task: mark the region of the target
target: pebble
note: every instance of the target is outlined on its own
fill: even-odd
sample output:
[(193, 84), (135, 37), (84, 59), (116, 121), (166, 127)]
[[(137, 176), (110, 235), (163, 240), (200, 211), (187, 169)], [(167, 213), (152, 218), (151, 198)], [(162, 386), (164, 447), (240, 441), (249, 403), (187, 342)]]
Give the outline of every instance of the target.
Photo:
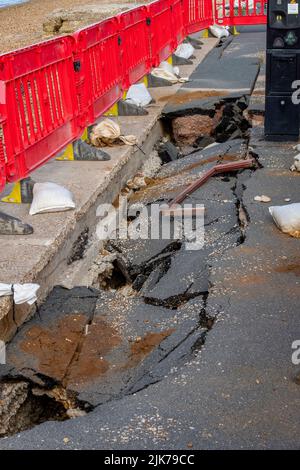
[(254, 197), (254, 200), (259, 202), (263, 202), (266, 203), (271, 201), (271, 198), (270, 197), (265, 195), (261, 195), (261, 196), (258, 195)]

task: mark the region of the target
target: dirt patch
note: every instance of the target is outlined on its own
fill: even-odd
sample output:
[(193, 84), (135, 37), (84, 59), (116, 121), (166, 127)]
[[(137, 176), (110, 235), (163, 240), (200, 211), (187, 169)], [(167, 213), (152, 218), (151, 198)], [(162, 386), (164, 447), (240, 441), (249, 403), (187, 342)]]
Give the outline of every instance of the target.
[(99, 320), (95, 323), (88, 326), (81, 351), (72, 363), (64, 382), (64, 386), (71, 386), (86, 383), (106, 373), (110, 367), (110, 363), (105, 357), (112, 349), (116, 347), (122, 342), (121, 338), (116, 330), (103, 320)]
[(35, 326), (29, 329), (26, 334), (26, 338), (20, 345), (22, 351), (34, 356), (38, 362), (36, 369), (38, 373), (43, 374), (61, 383), (65, 387), (90, 381), (108, 371), (109, 367), (109, 362), (104, 358), (112, 349), (121, 343), (121, 339), (117, 331), (102, 319), (91, 325), (87, 324), (87, 318), (83, 315), (68, 315), (57, 323), (52, 329), (46, 329), (40, 326)]
[(254, 90), (252, 93), (252, 95), (260, 96), (264, 96), (265, 94), (263, 90), (261, 90), (257, 89), (259, 90)]
[(280, 273), (291, 273), (298, 277), (300, 276), (300, 263), (289, 263), (278, 266), (274, 270), (275, 272)]
[(148, 186), (137, 191), (131, 196), (129, 200), (132, 204), (137, 202), (141, 202), (151, 200), (159, 200), (165, 198), (166, 193), (183, 189), (186, 185), (193, 181), (197, 176), (193, 176), (189, 175), (184, 179), (183, 175), (181, 175), (181, 180), (182, 181), (178, 182), (178, 174), (168, 177), (162, 178), (158, 178), (152, 182)]
[(214, 119), (210, 117), (205, 115), (195, 114), (195, 115), (179, 117), (173, 119), (172, 123), (172, 127), (174, 139), (177, 144), (185, 146), (194, 144), (197, 139), (204, 136), (211, 135), (213, 132), (215, 125)]

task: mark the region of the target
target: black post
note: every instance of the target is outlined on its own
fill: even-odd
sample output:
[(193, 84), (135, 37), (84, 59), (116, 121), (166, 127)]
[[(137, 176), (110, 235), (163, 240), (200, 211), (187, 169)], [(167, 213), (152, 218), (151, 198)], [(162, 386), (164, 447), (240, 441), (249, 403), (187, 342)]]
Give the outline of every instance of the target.
[(299, 136), (299, 106), (295, 101), (293, 97), (295, 90), (292, 86), (295, 81), (300, 79), (300, 6), (297, 0), (268, 0), (267, 27), (267, 46), (266, 69), (266, 92), (265, 115), (265, 136), (267, 140), (276, 141), (297, 141)]

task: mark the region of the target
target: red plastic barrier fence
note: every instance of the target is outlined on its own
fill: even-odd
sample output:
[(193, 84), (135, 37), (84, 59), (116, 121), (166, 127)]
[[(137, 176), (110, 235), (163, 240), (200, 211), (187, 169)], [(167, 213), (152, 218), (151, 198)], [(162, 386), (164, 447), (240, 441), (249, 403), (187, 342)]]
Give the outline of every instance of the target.
[(216, 23), (220, 24), (224, 26), (245, 25), (265, 24), (267, 20), (267, 0), (214, 0)]
[(136, 82), (150, 71), (150, 49), (148, 29), (146, 24), (147, 12), (147, 8), (143, 6), (128, 11), (120, 15), (119, 14), (121, 55), (121, 59), (123, 78), (123, 88), (128, 89), (130, 85)]
[(111, 18), (104, 21), (78, 31), (74, 36), (76, 41), (76, 52), (74, 56), (76, 83), (80, 121), (81, 128), (94, 123), (96, 119), (109, 109), (113, 104), (121, 98), (122, 94), (122, 75), (119, 36), (119, 23), (117, 18)]
[(184, 17), (186, 32), (187, 35), (206, 28), (214, 23), (213, 14), (212, 0), (184, 0)]
[(173, 52), (175, 45), (174, 35), (172, 29), (172, 22), (171, 18), (172, 14), (171, 9), (172, 0), (159, 0), (148, 5), (148, 20), (150, 32), (151, 61), (151, 65), (155, 67), (159, 65), (162, 61), (167, 59)]
[(73, 64), (73, 38), (66, 36), (0, 56), (0, 117), (1, 143), (6, 163), (6, 181), (14, 181), (25, 177), (32, 171), (45, 162), (78, 136), (78, 128), (76, 122), (76, 94)]

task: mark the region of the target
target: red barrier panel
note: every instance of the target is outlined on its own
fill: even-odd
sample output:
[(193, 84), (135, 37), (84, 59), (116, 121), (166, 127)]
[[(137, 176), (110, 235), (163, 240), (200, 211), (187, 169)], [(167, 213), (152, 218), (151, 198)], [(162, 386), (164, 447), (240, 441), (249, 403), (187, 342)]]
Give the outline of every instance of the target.
[(186, 34), (190, 34), (207, 28), (214, 23), (213, 15), (212, 0), (184, 0), (184, 18)]
[(2, 147), (6, 162), (6, 171), (7, 181), (14, 181), (25, 177), (34, 170), (60, 151), (69, 143), (77, 137), (78, 129), (75, 118), (76, 112), (76, 94), (73, 65), (73, 37), (63, 37), (0, 56), (0, 119)]
[(148, 30), (146, 22), (147, 14), (147, 8), (143, 6), (128, 11), (118, 16), (119, 21), (121, 48), (121, 60), (123, 76), (123, 88), (128, 89), (131, 85), (139, 80), (150, 71), (150, 50)]
[(183, 41), (185, 37), (184, 18), (184, 4), (183, 0), (176, 0), (172, 2), (170, 6), (171, 10), (171, 24), (174, 41), (174, 49)]
[(267, 20), (267, 0), (214, 0), (215, 4), (215, 9), (216, 23), (225, 26), (245, 25), (266, 24)]
[(159, 0), (148, 5), (148, 12), (150, 32), (151, 61), (151, 65), (155, 67), (159, 65), (161, 61), (166, 60), (172, 53), (174, 49), (174, 35), (172, 29), (171, 11), (170, 4), (171, 6), (170, 0)]
[(74, 34), (76, 42), (75, 64), (78, 64), (76, 85), (81, 126), (83, 127), (94, 123), (96, 119), (109, 109), (113, 104), (121, 98), (122, 94), (121, 86), (122, 82), (121, 53), (119, 39), (119, 24), (117, 18), (111, 18), (81, 30)]

